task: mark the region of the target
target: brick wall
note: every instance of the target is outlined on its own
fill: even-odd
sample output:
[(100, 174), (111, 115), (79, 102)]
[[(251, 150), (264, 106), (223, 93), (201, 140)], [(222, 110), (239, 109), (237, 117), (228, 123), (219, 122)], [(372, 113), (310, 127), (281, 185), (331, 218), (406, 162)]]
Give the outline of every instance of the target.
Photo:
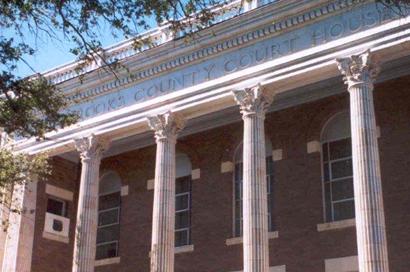
[[(282, 148), (283, 159), (274, 163), (276, 220), (279, 238), (270, 241), (270, 266), (286, 264), (287, 272), (324, 272), (324, 259), (356, 255), (355, 228), (317, 232), (317, 224), (323, 222), (321, 171), (320, 153), (306, 153), (306, 142), (320, 139), (320, 132), (327, 119), (335, 113), (348, 108), (348, 93), (339, 95), (269, 114), (266, 119), (266, 133), (275, 149)], [(221, 161), (232, 161), (234, 152), (242, 138), (242, 122), (178, 139), (177, 150), (185, 153), (191, 158), (193, 169), (201, 168), (201, 179), (193, 181), (192, 194), (192, 241), (195, 248), (193, 252), (175, 255), (175, 272), (217, 272), (242, 270), (242, 245), (225, 246), (225, 240), (232, 237), (232, 200), (233, 180), (232, 173), (220, 173)], [(408, 210), (410, 206), (410, 93), (406, 89), (410, 84), (410, 76), (377, 85), (375, 95), (377, 122), (381, 129), (381, 135), (379, 139), (390, 264), (390, 271), (406, 272), (410, 266), (410, 234), (408, 225), (410, 221)], [(154, 178), (155, 156), (155, 145), (105, 159), (100, 168), (116, 170), (121, 177), (124, 185), (129, 185), (129, 195), (122, 198), (120, 250), (121, 264), (98, 267), (97, 272), (114, 271), (149, 271), (149, 257), (151, 230), (153, 191), (146, 188), (146, 180)], [(33, 258), (33, 271), (71, 271), (75, 209), (73, 204), (68, 212), (71, 219), (71, 241), (69, 245), (43, 239), (41, 235), (44, 222), (45, 201), (44, 186), (40, 184), (39, 189), (35, 244)], [(74, 191), (78, 190), (78, 175), (76, 166), (56, 159), (55, 173), (50, 180), (57, 185)]]

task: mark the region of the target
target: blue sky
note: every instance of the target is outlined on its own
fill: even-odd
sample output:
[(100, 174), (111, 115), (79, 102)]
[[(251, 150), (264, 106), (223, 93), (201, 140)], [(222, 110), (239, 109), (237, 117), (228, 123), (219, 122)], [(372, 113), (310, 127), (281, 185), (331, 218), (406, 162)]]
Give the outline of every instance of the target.
[[(15, 36), (14, 32), (8, 30), (0, 29), (0, 37), (3, 36), (7, 38), (14, 37), (17, 43), (18, 42), (22, 41), (34, 48), (36, 52), (31, 56), (24, 56), (25, 59), (36, 72), (44, 72), (75, 60), (76, 56), (70, 53), (70, 48), (75, 47), (74, 43), (70, 43), (63, 35), (62, 33), (56, 33), (58, 39), (51, 39), (46, 33), (41, 33), (37, 37), (28, 31), (24, 31), (24, 36), (23, 40)], [(108, 25), (101, 24), (98, 30), (101, 42), (104, 48), (122, 41), (125, 39), (123, 36), (113, 37)], [(18, 76), (23, 77), (33, 74), (33, 70), (23, 62), (19, 62), (17, 65), (17, 70), (13, 73)], [(154, 20), (151, 20), (152, 25), (155, 25)], [(0, 64), (0, 71), (3, 68)]]

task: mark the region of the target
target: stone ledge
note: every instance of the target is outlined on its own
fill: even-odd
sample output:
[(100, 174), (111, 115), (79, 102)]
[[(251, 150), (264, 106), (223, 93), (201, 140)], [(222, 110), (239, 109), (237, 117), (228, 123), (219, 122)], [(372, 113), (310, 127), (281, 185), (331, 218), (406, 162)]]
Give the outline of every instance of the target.
[(69, 238), (67, 237), (62, 236), (54, 234), (44, 231), (43, 232), (42, 237), (46, 239), (47, 239), (51, 240), (68, 244), (69, 242)]
[(46, 184), (46, 190), (45, 188), (46, 194), (68, 201), (73, 201), (73, 192), (50, 184)]
[[(228, 246), (242, 244), (243, 242), (243, 237), (232, 237), (234, 238), (230, 238), (226, 239), (225, 244)], [(269, 240), (278, 238), (279, 237), (279, 233), (278, 231), (268, 232), (268, 238)]]
[(348, 219), (344, 220), (336, 221), (325, 223), (317, 224), (317, 231), (320, 232), (324, 231), (342, 229), (356, 226), (354, 217), (353, 219)]
[(120, 257), (111, 257), (113, 258), (109, 258), (98, 260), (96, 260), (94, 265), (95, 267), (100, 266), (116, 264), (119, 264), (120, 262)]
[(192, 243), (191, 245), (187, 245), (183, 246), (175, 247), (174, 252), (174, 254), (178, 254), (192, 252), (194, 251), (194, 246)]

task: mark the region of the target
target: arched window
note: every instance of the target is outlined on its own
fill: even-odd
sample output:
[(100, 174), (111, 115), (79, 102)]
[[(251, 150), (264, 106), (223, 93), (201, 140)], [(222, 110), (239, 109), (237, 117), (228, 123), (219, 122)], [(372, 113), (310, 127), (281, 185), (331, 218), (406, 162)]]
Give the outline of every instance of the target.
[(176, 156), (176, 186), (175, 215), (175, 246), (177, 247), (191, 244), (191, 200), (192, 184), (191, 180), (192, 166), (190, 160), (188, 156), (184, 154), (178, 153)]
[(114, 257), (118, 256), (120, 228), (120, 214), (121, 192), (121, 178), (114, 172), (110, 171), (103, 175), (100, 180), (99, 192), (98, 217), (97, 243), (96, 252), (96, 260)]
[[(242, 200), (243, 180), (243, 148), (242, 143), (237, 149), (235, 153), (234, 189), (234, 235), (238, 237), (242, 236), (243, 230)], [(274, 201), (274, 184), (272, 150), (272, 146), (270, 142), (266, 139), (266, 172), (267, 190), (268, 212), (268, 225), (269, 231), (275, 231)]]
[(325, 207), (325, 221), (328, 222), (354, 218), (354, 203), (353, 182), (352, 159), (352, 154), (350, 124), (349, 112), (343, 112), (335, 115), (328, 121), (323, 130), (321, 139), (322, 143), (322, 156), (323, 178), (324, 197)]

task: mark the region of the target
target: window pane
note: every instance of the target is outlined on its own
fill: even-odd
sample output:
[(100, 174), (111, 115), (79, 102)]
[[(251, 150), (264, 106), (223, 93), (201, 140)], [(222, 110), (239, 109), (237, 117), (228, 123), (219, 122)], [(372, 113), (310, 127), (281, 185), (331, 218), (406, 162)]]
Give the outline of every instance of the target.
[(97, 245), (96, 252), (96, 259), (98, 260), (108, 258), (110, 258), (118, 256), (117, 243), (118, 242), (114, 242), (114, 243), (105, 244), (101, 245)]
[(111, 224), (118, 223), (119, 221), (119, 208), (111, 210), (100, 212), (99, 211), (98, 226), (110, 225)]
[(120, 206), (120, 198), (121, 200), (120, 192), (117, 192), (112, 194), (100, 196), (99, 199), (99, 210), (104, 210)]
[(329, 143), (330, 159), (332, 160), (340, 158), (350, 157), (351, 155), (351, 141), (349, 137), (348, 139), (344, 139), (332, 142)]
[(57, 215), (64, 216), (65, 216), (64, 205), (64, 201), (57, 200), (55, 199), (49, 198), (47, 202), (47, 212), (50, 213)]
[(343, 180), (340, 180), (332, 182), (332, 197), (333, 201), (341, 200), (346, 199), (353, 198), (354, 194), (353, 189), (353, 180), (351, 179), (347, 179)]
[(350, 201), (346, 201), (335, 203), (334, 204), (334, 220), (340, 220), (354, 218), (354, 201), (352, 200), (348, 200)]
[(326, 221), (328, 222), (333, 221), (332, 214), (332, 209), (331, 192), (331, 184), (329, 183), (327, 183), (323, 186), (325, 186), (325, 201), (326, 217)]
[(117, 224), (112, 226), (106, 227), (102, 227), (98, 228), (97, 235), (97, 243), (100, 243), (114, 241), (119, 240), (119, 224)]
[(189, 195), (187, 194), (182, 195), (176, 196), (176, 202), (175, 207), (176, 211), (187, 209), (189, 208)]
[(324, 143), (323, 145), (322, 143), (322, 151), (323, 157), (323, 161), (326, 161), (324, 162), (328, 161), (328, 151), (327, 149), (328, 143)]
[(331, 163), (332, 179), (333, 179), (345, 177), (352, 176), (352, 163), (351, 159), (346, 159), (348, 160), (344, 160)]
[(175, 229), (188, 228), (189, 226), (189, 211), (184, 211), (186, 212), (182, 212), (176, 213), (175, 222)]
[(324, 177), (324, 181), (326, 182), (330, 180), (329, 173), (329, 165), (328, 163), (324, 163), (323, 168)]
[(176, 179), (176, 191), (177, 195), (178, 193), (189, 192), (190, 190), (190, 182), (191, 184), (190, 176), (186, 176), (188, 177), (183, 177)]
[(189, 244), (188, 235), (188, 231), (186, 230), (182, 230), (184, 231), (176, 231), (175, 236), (175, 245), (176, 247), (180, 246), (187, 245)]

